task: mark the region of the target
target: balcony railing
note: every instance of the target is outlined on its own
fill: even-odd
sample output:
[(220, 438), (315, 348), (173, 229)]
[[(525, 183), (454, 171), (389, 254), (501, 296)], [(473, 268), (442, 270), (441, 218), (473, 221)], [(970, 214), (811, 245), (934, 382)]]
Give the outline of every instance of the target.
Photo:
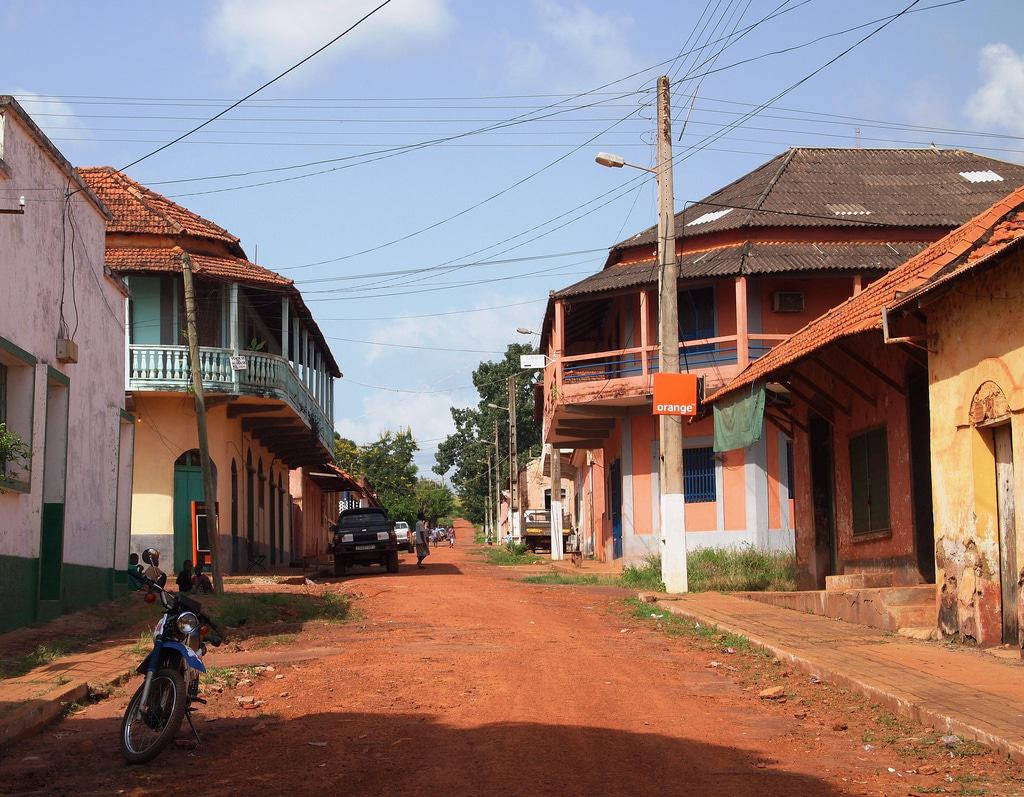
[[(245, 368), (234, 369), (230, 360), (234, 354), (230, 349), (203, 347), (200, 351), (200, 371), (204, 389), (213, 392), (269, 396), (285, 400), (299, 416), (315, 427), (323, 444), (328, 451), (332, 450), (333, 423), (323, 406), (300, 379), (289, 361), (278, 355), (248, 351), (239, 352), (237, 356), (245, 358)], [(134, 344), (129, 346), (127, 384), (129, 390), (153, 390), (186, 391), (191, 380), (189, 352), (187, 346)]]

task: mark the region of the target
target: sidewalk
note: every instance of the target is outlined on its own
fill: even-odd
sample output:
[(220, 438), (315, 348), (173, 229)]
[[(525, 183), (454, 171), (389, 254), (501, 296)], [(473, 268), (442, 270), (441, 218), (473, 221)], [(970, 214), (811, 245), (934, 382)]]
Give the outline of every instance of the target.
[(126, 644), (118, 646), (70, 655), (38, 667), (19, 677), (0, 680), (0, 748), (12, 742), (30, 735), (62, 714), (70, 703), (81, 701), (88, 694), (89, 686), (101, 686), (116, 682), (130, 675), (138, 663), (138, 657), (128, 652)]
[(1011, 756), (1016, 762), (1024, 762), (1024, 664), (993, 657), (973, 649), (907, 639), (863, 626), (798, 612), (720, 593), (702, 593), (680, 596), (640, 595), (673, 614), (743, 636), (799, 669), (861, 693), (898, 714), (943, 731), (981, 742)]

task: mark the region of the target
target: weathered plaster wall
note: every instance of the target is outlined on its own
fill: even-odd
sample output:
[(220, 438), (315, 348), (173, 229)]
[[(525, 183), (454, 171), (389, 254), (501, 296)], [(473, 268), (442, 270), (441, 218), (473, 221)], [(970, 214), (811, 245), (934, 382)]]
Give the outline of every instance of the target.
[[(137, 419), (135, 450), (135, 482), (132, 510), (131, 550), (139, 552), (148, 546), (158, 547), (163, 555), (165, 570), (173, 546), (174, 463), (181, 454), (198, 447), (198, 441), (193, 398), (187, 394), (163, 394), (135, 392), (134, 405)], [(255, 540), (258, 552), (269, 554), (270, 479), (289, 489), (288, 468), (250, 435), (243, 433), (240, 419), (227, 417), (226, 404), (208, 408), (208, 432), (210, 456), (216, 468), (221, 551), (229, 567), (232, 548), (231, 529), (231, 464), (234, 459), (238, 475), (238, 530), (240, 567), (246, 567), (246, 521), (247, 491), (246, 455), (251, 451), (253, 467), (261, 460), (267, 477), (266, 498), (263, 513), (255, 501)], [(285, 554), (290, 552), (290, 510), (285, 506)]]
[[(49, 366), (69, 379), (67, 419), (68, 425), (61, 605), (93, 603), (110, 597), (114, 588), (112, 569), (127, 559), (126, 538), (115, 551), (116, 508), (120, 411), (124, 406), (123, 295), (116, 283), (103, 274), (105, 217), (82, 191), (71, 197), (65, 221), (63, 197), (69, 179), (51, 153), (42, 148), (12, 111), (0, 116), (3, 132), (1, 156), (10, 173), (0, 176), (0, 186), (46, 188), (51, 191), (28, 191), (24, 215), (0, 215), (0, 335), (36, 357), (31, 473), (28, 493), (10, 492), (0, 496), (0, 558), (15, 562), (0, 575), (0, 602), (7, 604), (7, 590), (17, 591), (18, 611), (3, 615), (16, 624), (31, 621), (36, 592), (36, 560), (39, 556), (46, 411), (46, 373)], [(58, 364), (55, 354), (63, 291), (64, 315), (79, 347), (79, 361), (73, 364)], [(4, 206), (14, 206), (20, 191), (4, 192)], [(74, 219), (74, 244), (68, 229)]]
[[(1018, 565), (1024, 564), (1024, 396), (1024, 343), (1021, 336), (1020, 287), (1024, 282), (1024, 259), (1018, 254), (1007, 264), (977, 275), (928, 308), (929, 341), (933, 503), (935, 524), (939, 627), (944, 633), (973, 640), (984, 646), (1001, 642), (1000, 560), (990, 431), (978, 424), (1005, 419), (1011, 424)], [(1024, 615), (1018, 587), (1018, 617)], [(1002, 395), (1001, 400), (986, 383), (997, 386)]]

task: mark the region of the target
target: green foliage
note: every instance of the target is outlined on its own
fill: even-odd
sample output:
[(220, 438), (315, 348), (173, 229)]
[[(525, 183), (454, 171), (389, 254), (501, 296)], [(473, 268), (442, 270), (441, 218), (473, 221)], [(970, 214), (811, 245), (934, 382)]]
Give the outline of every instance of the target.
[(413, 457), (418, 448), (410, 429), (398, 432), (388, 431), (381, 434), (377, 441), (359, 448), (359, 470), (368, 480), (376, 492), (381, 504), (393, 521), (404, 521), (413, 526), (419, 508), (416, 500), (417, 470)]
[(340, 622), (348, 618), (350, 606), (347, 597), (335, 593), (327, 592), (321, 595), (289, 593), (228, 593), (210, 601), (207, 607), (212, 619), (220, 626), (235, 628), (242, 626), (257, 627), (280, 621), (301, 623), (316, 620)]
[(416, 502), (420, 510), (424, 512), (426, 519), (433, 524), (448, 520), (455, 507), (455, 497), (451, 490), (445, 485), (430, 479), (420, 478), (416, 484), (415, 493)]
[(665, 592), (665, 587), (661, 574), (661, 556), (648, 554), (644, 559), (643, 564), (639, 565), (630, 565), (624, 568), (619, 580), (621, 585), (628, 588)]
[(0, 422), (0, 479), (7, 478), (13, 478), (18, 475), (18, 470), (27, 465), (31, 457), (31, 448), (16, 432), (8, 427), (6, 423)]
[(359, 462), (360, 450), (358, 445), (350, 439), (341, 437), (336, 431), (334, 434), (334, 457), (339, 467), (354, 477), (362, 475)]
[(688, 585), (691, 592), (710, 591), (791, 591), (796, 588), (795, 573), (795, 557), (791, 554), (761, 551), (749, 546), (739, 548), (706, 548), (693, 551), (688, 556)]
[(565, 573), (556, 571), (537, 575), (527, 576), (519, 580), (525, 583), (551, 585), (589, 585), (612, 584), (615, 582), (600, 579), (597, 575), (591, 574), (582, 574), (578, 575)]
[(482, 361), (471, 377), (480, 397), (476, 407), (450, 409), (456, 430), (438, 446), (434, 472), (440, 474), (452, 472), (451, 479), (462, 506), (462, 514), (478, 524), (484, 520), (486, 494), (488, 485), (487, 468), (488, 450), (494, 460), (494, 424), (498, 425), (499, 452), (496, 477), (499, 484), (507, 485), (509, 472), (508, 453), (508, 412), (487, 405), (508, 406), (508, 376), (516, 375), (517, 433), (518, 460), (520, 468), (529, 460), (531, 447), (536, 452), (540, 445), (540, 428), (534, 419), (533, 385), (537, 378), (536, 372), (522, 371), (519, 366), (519, 355), (537, 353), (530, 344), (515, 343), (508, 346), (504, 357), (500, 362)]
[(484, 549), (485, 558), (492, 564), (503, 566), (525, 565), (538, 563), (543, 561), (534, 554), (528, 553), (525, 545), (512, 543), (502, 546), (489, 547)]

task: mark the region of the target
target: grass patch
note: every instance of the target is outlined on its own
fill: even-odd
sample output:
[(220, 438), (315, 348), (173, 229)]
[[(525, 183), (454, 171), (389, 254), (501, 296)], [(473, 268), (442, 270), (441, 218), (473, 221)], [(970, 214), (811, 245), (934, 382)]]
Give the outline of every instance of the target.
[(710, 591), (791, 591), (796, 589), (795, 568), (795, 557), (791, 554), (761, 551), (749, 546), (738, 548), (706, 548), (696, 550), (688, 554), (688, 589), (693, 592)]
[(616, 582), (605, 579), (603, 582), (597, 575), (590, 574), (582, 575), (568, 574), (556, 571), (556, 572), (527, 576), (520, 580), (524, 583), (550, 585), (588, 585), (613, 584)]
[(347, 597), (334, 592), (326, 592), (320, 595), (272, 593), (228, 593), (210, 601), (207, 607), (212, 618), (218, 625), (236, 628), (242, 626), (260, 626), (278, 622), (302, 623), (312, 621), (342, 622), (350, 616), (350, 606)]
[(263, 648), (281, 645), (286, 645), (294, 643), (298, 638), (298, 634), (292, 633), (284, 633), (260, 638), (253, 644), (252, 648)]
[(773, 654), (750, 643), (749, 639), (741, 635), (721, 631), (713, 626), (699, 624), (634, 598), (629, 598), (624, 602), (630, 610), (631, 617), (652, 625), (668, 635), (675, 637), (686, 637), (707, 643), (709, 649), (725, 650), (730, 648), (734, 651), (751, 653), (766, 660), (775, 659)]
[(618, 580), (623, 587), (634, 589), (664, 592), (665, 586), (661, 576), (661, 556), (648, 554), (641, 565), (630, 565), (624, 568)]
[(541, 558), (529, 552), (525, 545), (513, 543), (501, 546), (486, 548), (483, 552), (487, 560), (492, 564), (501, 566), (524, 565), (541, 563)]
[(143, 632), (135, 642), (128, 649), (133, 656), (140, 657), (146, 656), (153, 648), (153, 636), (151, 632)]
[(0, 678), (13, 678), (24, 674), (35, 668), (49, 663), (56, 659), (66, 655), (74, 649), (79, 640), (67, 639), (69, 640), (56, 640), (43, 644), (37, 645), (32, 651), (17, 657), (0, 661)]

